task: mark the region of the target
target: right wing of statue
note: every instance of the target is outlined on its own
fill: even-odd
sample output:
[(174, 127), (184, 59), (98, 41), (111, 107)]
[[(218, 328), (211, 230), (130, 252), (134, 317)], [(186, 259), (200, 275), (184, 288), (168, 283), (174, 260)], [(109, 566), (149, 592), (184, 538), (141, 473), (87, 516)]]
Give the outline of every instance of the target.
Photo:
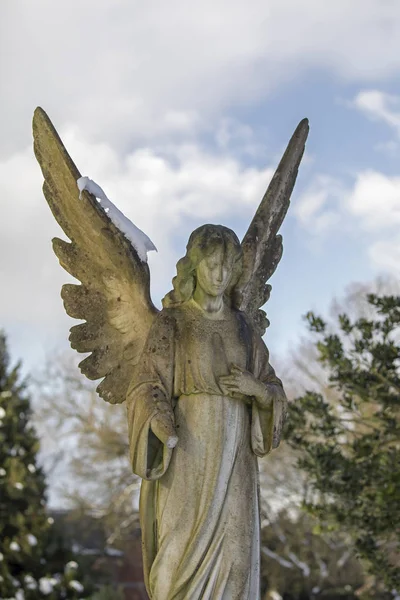
[(259, 309), (269, 300), (271, 286), (267, 282), (276, 270), (283, 252), (282, 237), (278, 232), (289, 207), (291, 194), (293, 190), (299, 167), (304, 151), (309, 130), (308, 119), (303, 119), (297, 127), (250, 225), (241, 243), (243, 251), (243, 273), (238, 286), (240, 293), (239, 308), (248, 315), (257, 331), (263, 335), (269, 322), (264, 311)]
[[(137, 243), (130, 241), (113, 222), (109, 215), (110, 209), (104, 201), (101, 205), (93, 195), (83, 188), (79, 194), (77, 181), (82, 177), (67, 152), (49, 118), (41, 108), (37, 108), (33, 118), (34, 150), (45, 180), (43, 187), (44, 194), (55, 218), (71, 242), (67, 242), (57, 238), (53, 239), (53, 249), (64, 269), (81, 282), (81, 285), (67, 284), (62, 287), (62, 296), (66, 311), (70, 316), (86, 321), (71, 328), (70, 339), (71, 346), (79, 352), (92, 353), (80, 363), (80, 370), (91, 380), (104, 378), (97, 388), (99, 395), (109, 403), (120, 403), (125, 400), (128, 387), (132, 379), (133, 369), (139, 358), (157, 310), (150, 299), (150, 277), (146, 257), (146, 250), (155, 249), (150, 240), (139, 230), (134, 231)], [(125, 217), (117, 211), (117, 224)], [(98, 195), (92, 185), (92, 191)]]

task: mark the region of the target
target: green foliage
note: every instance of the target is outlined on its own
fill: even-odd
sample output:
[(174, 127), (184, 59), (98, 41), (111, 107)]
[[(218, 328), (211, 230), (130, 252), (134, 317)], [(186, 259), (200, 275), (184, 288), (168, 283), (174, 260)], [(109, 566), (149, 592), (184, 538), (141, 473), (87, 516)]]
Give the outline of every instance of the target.
[(78, 579), (80, 575), (78, 564), (70, 559), (74, 557), (57, 533), (46, 511), (45, 484), (44, 474), (37, 462), (36, 456), (39, 448), (38, 440), (34, 429), (30, 423), (31, 414), (30, 403), (24, 383), (20, 381), (19, 365), (10, 369), (5, 337), (0, 332), (0, 598), (22, 600), (35, 600), (41, 598), (56, 600), (60, 598), (78, 599), (88, 594)]
[(314, 491), (305, 506), (323, 522), (349, 533), (359, 556), (367, 561), (372, 572), (390, 587), (400, 589), (400, 560), (399, 537), (400, 511), (400, 428), (399, 424), (400, 394), (400, 296), (381, 296), (370, 294), (367, 299), (374, 311), (373, 319), (360, 318), (353, 321), (345, 314), (339, 316), (337, 332), (330, 332), (323, 320), (310, 312), (307, 317), (310, 328), (318, 337), (317, 345), (320, 362), (328, 369), (330, 383), (339, 393), (340, 403), (332, 403), (320, 394), (310, 391), (291, 403), (287, 438), (292, 447), (302, 453), (299, 464), (311, 478)]

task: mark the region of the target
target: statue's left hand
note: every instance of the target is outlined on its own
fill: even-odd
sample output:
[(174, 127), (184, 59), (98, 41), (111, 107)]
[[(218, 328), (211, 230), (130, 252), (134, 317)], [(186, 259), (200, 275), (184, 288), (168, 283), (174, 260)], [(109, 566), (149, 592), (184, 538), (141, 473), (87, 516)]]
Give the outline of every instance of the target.
[(221, 388), (227, 395), (232, 396), (243, 395), (249, 397), (254, 397), (258, 402), (264, 406), (270, 403), (270, 401), (267, 397), (267, 390), (265, 384), (256, 378), (253, 374), (234, 365), (232, 365), (229, 375), (219, 377), (219, 384)]

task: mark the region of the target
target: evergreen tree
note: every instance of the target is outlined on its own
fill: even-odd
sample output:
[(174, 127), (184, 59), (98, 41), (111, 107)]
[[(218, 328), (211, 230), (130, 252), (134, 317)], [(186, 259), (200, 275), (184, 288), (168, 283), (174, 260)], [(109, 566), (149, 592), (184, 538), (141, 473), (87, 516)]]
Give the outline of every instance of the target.
[(46, 511), (45, 476), (37, 461), (37, 455), (39, 444), (35, 431), (30, 422), (31, 413), (30, 400), (26, 393), (26, 386), (19, 376), (20, 365), (10, 369), (5, 337), (0, 331), (0, 598), (5, 599), (26, 600), (70, 598), (82, 598), (86, 590), (77, 578), (79, 568), (70, 551), (59, 538)]
[(320, 337), (317, 346), (320, 360), (328, 371), (330, 383), (340, 393), (335, 403), (317, 392), (309, 392), (291, 403), (288, 433), (289, 443), (302, 454), (299, 464), (311, 477), (314, 490), (305, 506), (330, 527), (335, 526), (351, 535), (358, 555), (367, 560), (374, 575), (390, 588), (400, 590), (400, 556), (399, 535), (400, 513), (400, 430), (399, 421), (400, 399), (400, 296), (379, 296), (372, 294), (367, 298), (373, 310), (372, 318), (351, 319), (345, 314), (339, 315), (337, 330), (331, 333), (323, 320), (311, 313), (307, 315), (310, 329)]

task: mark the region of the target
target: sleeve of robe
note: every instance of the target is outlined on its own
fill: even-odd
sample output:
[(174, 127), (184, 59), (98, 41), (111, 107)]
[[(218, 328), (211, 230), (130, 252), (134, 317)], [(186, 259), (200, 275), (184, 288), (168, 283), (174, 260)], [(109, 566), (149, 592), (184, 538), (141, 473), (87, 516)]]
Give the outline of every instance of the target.
[(166, 472), (173, 452), (152, 433), (150, 426), (152, 419), (159, 413), (172, 408), (174, 360), (174, 319), (164, 310), (158, 314), (153, 324), (139, 362), (135, 369), (134, 376), (127, 395), (127, 402), (130, 454), (132, 469), (134, 473), (147, 480), (157, 480)]
[(252, 403), (251, 442), (253, 451), (258, 457), (263, 457), (279, 445), (283, 426), (286, 416), (287, 406), (287, 402), (282, 383), (276, 376), (273, 368), (269, 363), (269, 354), (268, 350), (260, 336), (253, 334), (253, 372), (256, 377), (265, 384), (268, 397), (271, 398), (271, 405), (266, 408), (262, 408), (254, 399)]

